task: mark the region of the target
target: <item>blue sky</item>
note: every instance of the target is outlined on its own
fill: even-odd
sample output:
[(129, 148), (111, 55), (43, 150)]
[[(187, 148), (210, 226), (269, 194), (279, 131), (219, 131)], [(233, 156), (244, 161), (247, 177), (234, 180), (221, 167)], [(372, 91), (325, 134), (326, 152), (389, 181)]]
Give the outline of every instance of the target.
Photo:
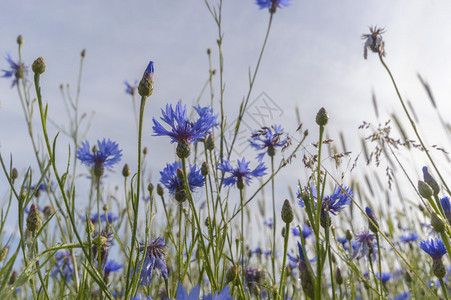
[[(152, 117), (159, 117), (161, 108), (167, 103), (175, 104), (180, 99), (189, 106), (195, 102), (208, 76), (207, 47), (212, 49), (214, 68), (218, 70), (217, 29), (203, 1), (56, 1), (1, 1), (0, 6), (2, 25), (0, 31), (0, 56), (8, 54), (17, 59), (16, 37), (20, 34), (24, 36), (23, 58), (28, 66), (39, 56), (45, 57), (47, 69), (41, 80), (44, 99), (49, 105), (49, 115), (58, 123), (66, 122), (59, 88), (60, 84), (70, 83), (74, 92), (78, 74), (79, 56), (82, 49), (88, 50), (83, 71), (80, 109), (87, 112), (95, 111), (96, 115), (87, 137), (91, 142), (104, 137), (117, 141), (124, 150), (123, 162), (135, 169), (136, 133), (130, 98), (125, 92), (124, 80), (134, 81), (140, 78), (149, 60), (155, 61), (155, 90), (147, 105), (143, 144), (150, 149), (149, 164), (152, 169), (154, 184), (159, 180), (158, 171), (176, 157), (168, 150), (168, 139), (151, 136)], [(445, 117), (450, 108), (451, 63), (448, 58), (451, 45), (450, 3), (446, 1), (294, 1), (291, 7), (280, 9), (275, 15), (268, 44), (250, 101), (264, 92), (277, 103), (283, 112), (273, 119), (293, 134), (297, 126), (294, 110), (298, 106), (304, 127), (309, 129), (312, 141), (316, 140), (315, 114), (324, 105), (331, 118), (328, 128), (329, 136), (338, 141), (338, 133), (343, 131), (354, 158), (360, 151), (360, 131), (356, 128), (365, 120), (373, 123), (384, 122), (392, 112), (402, 111), (389, 78), (375, 55), (370, 55), (366, 62), (363, 58), (363, 42), (359, 35), (368, 32), (368, 25), (378, 25), (386, 28), (385, 40), (387, 55), (386, 60), (398, 81), (401, 93), (412, 102), (420, 117), (420, 130), (428, 135), (427, 142), (434, 144), (446, 141), (435, 139), (437, 118), (417, 77), (418, 72), (430, 83), (437, 102)], [(225, 106), (229, 121), (233, 121), (239, 109), (239, 104), (248, 90), (248, 69), (254, 69), (270, 15), (266, 10), (259, 10), (254, 1), (228, 0), (223, 3), (223, 17), (225, 76)], [(0, 150), (3, 155), (13, 154), (15, 165), (22, 171), (30, 165), (36, 167), (30, 151), (30, 144), (16, 90), (10, 88), (10, 80), (0, 79)], [(280, 188), (295, 184), (303, 174), (300, 162), (282, 177)], [(370, 99), (373, 89), (379, 102), (380, 120), (376, 119)], [(199, 102), (205, 106), (210, 101), (206, 93)], [(219, 94), (219, 80), (215, 76), (215, 95)], [(6, 61), (0, 61), (0, 69), (7, 68)], [(62, 150), (68, 141), (61, 137)], [(415, 168), (415, 172), (420, 173), (421, 167)], [(214, 7), (217, 1), (209, 1)], [(58, 131), (52, 127), (52, 135)]]

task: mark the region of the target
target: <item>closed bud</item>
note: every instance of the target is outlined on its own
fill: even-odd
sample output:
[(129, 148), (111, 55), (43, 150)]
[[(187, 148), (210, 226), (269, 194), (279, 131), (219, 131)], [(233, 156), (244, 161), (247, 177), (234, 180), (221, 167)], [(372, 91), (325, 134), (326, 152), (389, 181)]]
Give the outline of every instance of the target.
[(235, 265), (231, 267), (227, 270), (225, 277), (226, 281), (225, 283), (226, 285), (231, 282), (233, 283), (237, 277), (238, 275), (238, 267)]
[(109, 207), (108, 204), (104, 204), (103, 209), (104, 213), (105, 212), (109, 211)]
[(258, 285), (254, 284), (253, 286), (252, 284), (252, 292), (254, 296), (259, 297), (261, 292), (261, 291)]
[(430, 199), (432, 197), (433, 193), (433, 191), (431, 187), (426, 183), (422, 181), (418, 181), (418, 190), (421, 196), (426, 199)]
[(163, 196), (164, 195), (164, 191), (163, 187), (159, 184), (157, 184), (157, 193), (159, 196)]
[(154, 84), (153, 78), (154, 70), (153, 61), (150, 61), (148, 65), (138, 86), (138, 92), (140, 96), (144, 97), (148, 97), (153, 94)]
[(147, 155), (148, 151), (148, 148), (146, 147), (144, 147), (143, 152), (144, 155)]
[(431, 223), (434, 230), (435, 231), (441, 233), (445, 231), (445, 224), (442, 218), (433, 211), (431, 215)]
[(436, 180), (435, 180), (429, 172), (427, 167), (425, 165), (422, 170), (423, 172), (423, 180), (430, 186), (433, 191), (434, 196), (435, 195), (439, 195), (438, 194), (440, 190), (440, 187)]
[(153, 194), (154, 186), (152, 183), (149, 183), (147, 187), (148, 190), (151, 196)]
[(46, 65), (44, 59), (42, 57), (38, 57), (32, 64), (32, 71), (37, 74), (41, 74), (45, 72)]
[(36, 205), (37, 204), (31, 204), (29, 212), (26, 220), (27, 226), (27, 230), (31, 232), (35, 232), (41, 228), (42, 224), (42, 218), (40, 213)]
[(24, 43), (24, 39), (22, 35), (20, 35), (16, 38), (18, 39), (16, 40), (18, 45), (23, 45)]
[(343, 284), (344, 281), (341, 271), (339, 267), (337, 267), (337, 270), (335, 276), (336, 283), (339, 285)]
[(205, 143), (206, 149), (210, 151), (214, 150), (215, 146), (215, 141), (214, 137), (210, 134), (208, 135), (207, 135), (205, 139)]
[(53, 206), (49, 205), (48, 205), (46, 206), (45, 206), (43, 211), (44, 215), (44, 217), (46, 220), (50, 218), (50, 217), (54, 212)]
[(81, 52), (81, 57), (83, 57), (83, 59), (86, 55), (86, 49), (83, 49)]
[(9, 247), (7, 247), (3, 248), (0, 252), (0, 262), (4, 260), (6, 257), (9, 251)]
[(446, 274), (446, 269), (441, 259), (434, 259), (433, 261), (432, 268), (433, 274), (439, 278), (440, 279), (442, 279)]
[(366, 207), (365, 211), (368, 216), (369, 220), (369, 228), (373, 233), (377, 233), (378, 231), (379, 224), (370, 207)]
[(290, 203), (288, 199), (286, 199), (283, 204), (282, 209), (281, 216), (283, 221), (287, 224), (291, 223), (293, 221), (294, 217), (293, 211)]
[(209, 47), (207, 50), (207, 55), (211, 55), (211, 50)]
[(18, 275), (16, 271), (14, 270), (11, 274), (9, 281), (10, 286), (11, 285), (14, 284), (17, 279)]
[(130, 168), (128, 164), (125, 164), (122, 170), (122, 175), (126, 178), (130, 175), (131, 171), (130, 172)]
[(13, 168), (11, 172), (11, 178), (13, 181), (18, 178), (18, 172), (16, 168)]
[(349, 241), (351, 241), (353, 237), (353, 233), (352, 231), (348, 229), (346, 232), (346, 239)]
[(270, 144), (268, 147), (267, 153), (269, 155), (267, 156), (274, 157), (276, 152), (275, 149), (274, 145)]
[(201, 173), (203, 176), (207, 176), (209, 173), (209, 166), (207, 162), (203, 162), (203, 164), (201, 166)]
[(328, 113), (327, 112), (323, 106), (318, 112), (316, 116), (316, 123), (320, 126), (324, 126), (328, 123), (329, 117)]
[(409, 272), (407, 270), (404, 274), (404, 278), (407, 283), (411, 283), (412, 282), (412, 278)]
[(182, 159), (184, 158), (188, 158), (190, 154), (190, 146), (189, 142), (185, 140), (182, 140), (178, 142), (176, 149), (176, 153), (178, 157)]
[(184, 173), (182, 169), (181, 168), (177, 168), (176, 175), (177, 173), (177, 178), (183, 181), (184, 177)]

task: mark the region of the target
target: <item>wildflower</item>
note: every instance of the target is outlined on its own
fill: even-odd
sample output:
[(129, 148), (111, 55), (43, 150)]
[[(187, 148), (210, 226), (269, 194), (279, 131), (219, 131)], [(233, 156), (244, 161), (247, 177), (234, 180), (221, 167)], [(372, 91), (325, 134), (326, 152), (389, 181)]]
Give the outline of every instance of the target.
[[(177, 170), (183, 167), (181, 162), (175, 162), (171, 164), (167, 164), (163, 171), (160, 172), (161, 177), (160, 181), (169, 191), (173, 195), (174, 195), (177, 201), (182, 202), (186, 200), (186, 196), (183, 183), (181, 179), (177, 175)], [(203, 175), (201, 174), (199, 169), (196, 169), (196, 165), (190, 165), (189, 167), (188, 182), (190, 190), (191, 191), (204, 185), (205, 179)], [(158, 185), (157, 190), (158, 192)]]
[(198, 300), (199, 298), (200, 290), (200, 286), (199, 284), (194, 287), (190, 292), (188, 295), (188, 293), (185, 289), (181, 283), (179, 283), (177, 289), (176, 297), (175, 300)]
[(145, 251), (146, 254), (144, 260), (138, 263), (138, 267), (140, 267), (142, 262), (142, 269), (140, 275), (140, 281), (142, 286), (146, 285), (147, 286), (151, 284), (152, 278), (152, 274), (153, 270), (159, 271), (164, 279), (168, 279), (168, 270), (166, 264), (165, 257), (164, 259), (166, 245), (164, 238), (156, 238), (148, 243), (148, 246), (141, 242), (140, 251)]
[(357, 259), (359, 259), (368, 255), (372, 255), (373, 259), (376, 253), (375, 235), (371, 233), (367, 230), (355, 235), (356, 240), (359, 244), (355, 250), (356, 250), (353, 255), (353, 259), (357, 257)]
[(11, 87), (13, 87), (18, 84), (19, 79), (25, 80), (27, 76), (29, 68), (24, 65), (23, 62), (21, 65), (18, 61), (17, 63), (13, 61), (9, 53), (6, 58), (6, 59), (10, 66), (10, 70), (1, 70), (5, 73), (0, 77), (9, 78), (14, 76), (14, 78)]
[(39, 230), (41, 228), (42, 224), (42, 217), (39, 210), (38, 209), (36, 204), (31, 204), (29, 212), (26, 221), (27, 226), (27, 230), (31, 232), (35, 232)]
[(257, 155), (258, 160), (261, 162), (263, 158), (266, 153), (271, 157), (275, 156), (275, 151), (277, 147), (283, 147), (287, 144), (287, 139), (281, 139), (284, 132), (282, 127), (279, 125), (274, 125), (270, 127), (263, 127), (261, 130), (255, 131), (252, 134), (250, 142), (251, 146), (257, 150), (265, 150)]
[(37, 74), (43, 74), (45, 71), (46, 65), (44, 59), (41, 57), (39, 57), (33, 62), (32, 67), (32, 71)]
[(99, 236), (98, 232), (94, 232), (92, 235), (92, 258), (94, 262), (98, 262), (98, 257), (99, 249), (100, 247), (100, 260), (103, 266), (105, 265), (108, 258), (109, 252), (109, 248), (110, 248), (112, 244), (113, 234), (106, 228), (101, 231), (100, 236)]
[[(388, 281), (393, 278), (393, 275), (390, 273), (386, 272), (382, 272), (382, 282), (384, 284)], [(379, 280), (381, 280), (380, 278), (380, 274), (378, 273), (377, 272), (376, 277)]]
[(408, 234), (403, 236), (400, 236), (400, 241), (404, 243), (414, 242), (418, 240), (418, 234), (413, 232), (412, 232)]
[(265, 283), (265, 272), (261, 269), (259, 268), (255, 269), (251, 267), (247, 267), (245, 271), (245, 281), (248, 288), (251, 292), (260, 294), (260, 291), (258, 287)]
[(205, 296), (204, 300), (233, 300), (232, 296), (230, 296), (230, 289), (228, 285), (226, 285), (222, 290), (221, 292), (216, 292), (216, 293), (212, 295), (210, 294), (206, 296)]
[(383, 58), (386, 54), (384, 47), (384, 42), (381, 35), (385, 32), (385, 28), (380, 28), (369, 26), (370, 34), (365, 34), (361, 35), (362, 39), (366, 40), (364, 46), (364, 59), (368, 59), (367, 58), (368, 49), (375, 53), (379, 53)]
[(324, 107), (321, 107), (316, 116), (315, 122), (320, 126), (321, 126), (325, 127), (323, 126), (327, 125), (329, 118), (329, 116), (327, 112)]
[(282, 6), (286, 7), (290, 5), (291, 0), (256, 0), (256, 3), (259, 7), (261, 9), (267, 8), (275, 11), (276, 8), (280, 8)]
[(243, 189), (245, 184), (249, 185), (253, 177), (260, 177), (266, 174), (266, 168), (262, 162), (252, 171), (249, 167), (250, 162), (246, 162), (244, 157), (241, 161), (237, 159), (237, 167), (233, 168), (228, 160), (223, 160), (223, 163), (218, 163), (218, 169), (224, 172), (232, 173), (229, 177), (224, 179), (224, 185), (227, 186), (237, 184), (238, 189)]
[(144, 97), (148, 97), (153, 93), (154, 85), (153, 77), (154, 71), (154, 65), (153, 61), (150, 61), (146, 69), (138, 86), (138, 92), (140, 96)]
[(67, 282), (71, 280), (72, 280), (74, 272), (74, 266), (71, 253), (68, 249), (67, 251), (60, 251), (55, 254), (56, 264), (52, 267), (51, 277), (55, 278), (59, 275)]
[(397, 295), (395, 295), (394, 300), (406, 300), (411, 299), (411, 293), (407, 292), (402, 293)]
[[(111, 223), (117, 220), (118, 218), (118, 216), (111, 212), (107, 212), (109, 213), (102, 213), (100, 216), (100, 222), (106, 222), (108, 218), (108, 223)], [(90, 221), (95, 224), (96, 223), (97, 223), (99, 218), (99, 214), (97, 213), (92, 213), (91, 216)], [(86, 221), (86, 218), (82, 217), (82, 221)]]
[(430, 255), (433, 260), (432, 268), (433, 274), (439, 278), (439, 279), (443, 278), (446, 274), (446, 269), (442, 261), (442, 256), (446, 254), (447, 250), (442, 240), (436, 239), (431, 239), (426, 241), (422, 241), (418, 244), (420, 248)]
[(113, 260), (107, 260), (105, 264), (103, 264), (104, 274), (104, 280), (107, 284), (109, 281), (110, 277), (110, 273), (119, 271), (123, 266), (124, 265), (120, 264)]
[(130, 95), (133, 96), (135, 95), (137, 89), (137, 85), (138, 81), (135, 81), (134, 85), (129, 84), (128, 81), (124, 81), (125, 86), (126, 84), (126, 88), (125, 92)]
[(155, 136), (169, 136), (171, 139), (171, 143), (177, 142), (177, 155), (181, 158), (185, 158), (189, 156), (190, 152), (189, 145), (192, 143), (196, 143), (200, 140), (205, 138), (211, 129), (217, 125), (216, 118), (217, 120), (217, 115), (213, 115), (212, 110), (207, 107), (194, 107), (199, 117), (196, 122), (189, 121), (186, 110), (186, 104), (184, 107), (180, 102), (176, 104), (175, 111), (171, 105), (166, 105), (166, 111), (162, 110), (162, 115), (161, 119), (172, 128), (169, 130), (165, 129), (157, 120), (153, 119), (154, 124), (153, 129)]
[[(303, 226), (301, 230), (304, 237), (304, 239), (306, 239), (312, 234), (312, 230), (307, 224), (303, 224)], [(298, 228), (297, 227), (293, 227), (292, 230), (292, 234), (295, 236), (300, 237), (300, 232)]]
[(299, 255), (299, 263), (298, 267), (300, 272), (301, 286), (303, 290), (306, 295), (313, 299), (315, 298), (315, 279), (313, 275), (313, 271), (311, 269), (310, 265), (307, 264), (303, 249), (301, 243), (297, 242)]
[(281, 216), (282, 220), (287, 224), (291, 223), (293, 221), (294, 217), (293, 211), (290, 203), (288, 199), (286, 199), (282, 207)]
[(373, 233), (377, 233), (378, 231), (379, 224), (370, 207), (366, 207), (365, 211), (369, 219), (368, 221), (369, 223), (369, 228)]
[(449, 223), (451, 224), (451, 205), (450, 198), (447, 196), (446, 196), (442, 198), (441, 197), (440, 202), (446, 217)]
[(423, 180), (432, 188), (434, 195), (438, 195), (438, 194), (440, 190), (439, 184), (437, 182), (432, 176), (429, 172), (427, 167), (425, 165), (422, 169), (423, 173)]
[(120, 161), (122, 154), (117, 143), (112, 141), (109, 139), (107, 140), (103, 139), (103, 141), (98, 140), (97, 143), (98, 148), (91, 153), (90, 145), (88, 141), (83, 142), (81, 147), (77, 151), (77, 158), (83, 163), (90, 167), (94, 168), (95, 175), (99, 177), (103, 175), (104, 167), (111, 168), (115, 164)]

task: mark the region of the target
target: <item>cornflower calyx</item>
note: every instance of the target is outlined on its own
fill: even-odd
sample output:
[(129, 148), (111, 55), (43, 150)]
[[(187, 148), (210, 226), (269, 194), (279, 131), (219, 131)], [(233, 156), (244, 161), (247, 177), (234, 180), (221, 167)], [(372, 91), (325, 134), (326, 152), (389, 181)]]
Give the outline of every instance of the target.
[(425, 165), (422, 169), (423, 173), (423, 178), (424, 182), (426, 182), (433, 191), (433, 194), (437, 196), (440, 191), (440, 187), (436, 180), (433, 177), (429, 172), (427, 167)]
[(46, 65), (44, 59), (41, 57), (39, 57), (33, 62), (32, 67), (32, 71), (37, 74), (41, 74), (45, 72)]
[(318, 112), (316, 116), (316, 122), (319, 126), (323, 126), (327, 125), (329, 118), (329, 116), (327, 112), (324, 107), (321, 107), (321, 108)]
[(237, 167), (234, 169), (228, 160), (224, 159), (223, 162), (218, 164), (218, 169), (222, 171), (230, 174), (230, 176), (224, 179), (224, 185), (227, 186), (236, 184), (238, 189), (244, 189), (245, 185), (249, 185), (253, 177), (260, 177), (266, 174), (266, 168), (263, 163), (260, 163), (255, 169), (251, 171), (249, 167), (250, 162), (246, 162), (244, 157), (241, 161), (237, 159)]
[(288, 199), (286, 199), (283, 204), (281, 213), (281, 217), (284, 222), (288, 224), (292, 222), (294, 218), (293, 210), (290, 203)]
[(150, 61), (146, 69), (138, 86), (138, 91), (139, 95), (146, 98), (153, 94), (154, 87), (154, 82), (153, 78), (154, 70), (154, 65), (153, 61)]
[(364, 59), (367, 59), (368, 51), (369, 48), (372, 52), (377, 53), (384, 57), (386, 54), (384, 47), (384, 42), (382, 39), (382, 35), (385, 31), (385, 29), (383, 28), (378, 28), (375, 26), (371, 26), (369, 27), (370, 33), (368, 34), (362, 34), (361, 38), (365, 40), (366, 40), (364, 46)]
[(422, 181), (418, 181), (418, 190), (420, 195), (424, 198), (430, 200), (433, 194), (433, 190), (432, 189), (426, 182)]
[(26, 220), (27, 226), (27, 230), (31, 232), (35, 232), (41, 228), (42, 224), (42, 217), (40, 212), (38, 209), (36, 204), (31, 204), (29, 212)]

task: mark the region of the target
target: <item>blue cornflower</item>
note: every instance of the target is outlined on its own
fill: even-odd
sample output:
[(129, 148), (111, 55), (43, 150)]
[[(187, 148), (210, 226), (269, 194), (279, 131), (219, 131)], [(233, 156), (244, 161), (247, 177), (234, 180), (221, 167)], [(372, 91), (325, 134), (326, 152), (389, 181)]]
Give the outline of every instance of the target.
[(397, 295), (395, 295), (394, 300), (407, 300), (411, 298), (411, 294), (409, 292), (405, 292)]
[[(102, 213), (100, 216), (100, 222), (106, 222), (108, 217), (108, 223), (111, 223), (117, 220), (118, 218), (118, 216), (111, 212), (106, 213), (108, 214)], [(92, 213), (90, 219), (93, 224), (97, 223), (98, 219), (98, 213)], [(81, 220), (86, 221), (86, 218), (84, 217), (81, 218), (83, 219)]]
[(435, 238), (436, 239), (431, 239), (426, 241), (422, 241), (418, 244), (421, 249), (431, 256), (433, 260), (440, 260), (444, 254), (445, 255), (447, 251), (443, 242), (441, 239)]
[[(169, 191), (173, 195), (174, 195), (177, 201), (182, 202), (186, 200), (186, 195), (183, 184), (182, 180), (177, 176), (177, 169), (183, 169), (182, 162), (175, 162), (171, 164), (167, 164), (163, 171), (160, 172), (161, 177), (160, 181)], [(205, 180), (203, 175), (201, 174), (200, 169), (196, 169), (196, 165), (190, 165), (189, 170), (188, 179), (188, 183), (191, 191), (194, 191), (195, 188), (203, 187)]]
[(355, 235), (356, 240), (359, 244), (356, 248), (354, 252), (352, 257), (353, 259), (357, 257), (357, 259), (359, 259), (368, 255), (371, 255), (375, 257), (376, 251), (377, 251), (377, 247), (375, 239), (375, 234), (372, 233), (368, 230)]
[[(156, 238), (148, 243), (148, 246), (141, 242), (140, 251), (145, 251), (146, 253), (143, 263), (142, 268), (140, 275), (140, 284), (143, 286), (147, 286), (151, 284), (152, 278), (152, 273), (155, 269), (159, 271), (164, 279), (168, 279), (168, 272), (164, 256), (166, 246), (164, 238)], [(138, 264), (139, 268), (141, 265), (141, 260)]]
[(218, 169), (224, 172), (232, 173), (231, 175), (224, 179), (224, 185), (227, 186), (236, 184), (239, 189), (244, 189), (244, 184), (249, 185), (253, 177), (260, 177), (266, 174), (266, 168), (262, 162), (252, 171), (249, 167), (250, 162), (246, 162), (244, 157), (241, 161), (237, 159), (237, 167), (233, 168), (228, 160), (223, 160), (223, 163), (218, 163)]
[[(199, 284), (194, 287), (190, 292), (188, 295), (188, 293), (185, 289), (181, 283), (179, 283), (177, 289), (176, 297), (175, 300), (198, 300), (199, 298), (200, 290), (200, 286)], [(171, 300), (168, 298), (166, 298), (166, 300)]]
[(286, 7), (290, 5), (291, 0), (256, 0), (256, 4), (258, 5), (260, 9), (269, 8), (269, 9), (284, 6)]
[(132, 297), (129, 299), (134, 300), (152, 300), (152, 298), (150, 296), (142, 295), (138, 293), (134, 296), (136, 297)]
[(154, 117), (153, 120), (154, 126), (152, 127), (155, 136), (169, 136), (171, 139), (171, 143), (177, 142), (177, 154), (180, 158), (184, 158), (188, 157), (190, 152), (189, 147), (190, 143), (196, 143), (200, 140), (204, 139), (213, 127), (217, 126), (217, 115), (214, 115), (212, 110), (207, 107), (194, 107), (199, 117), (196, 122), (189, 121), (186, 110), (186, 105), (184, 106), (178, 101), (174, 111), (172, 105), (166, 104), (166, 111), (162, 110), (162, 116), (160, 119), (170, 126), (170, 130), (165, 129)]
[(136, 80), (134, 85), (129, 84), (129, 82), (125, 80), (124, 83), (126, 85), (126, 89), (125, 92), (130, 95), (133, 96), (135, 95), (137, 88), (138, 80), (137, 82)]
[(68, 249), (67, 251), (60, 251), (55, 254), (56, 264), (52, 267), (51, 277), (55, 278), (59, 275), (67, 282), (71, 280), (72, 280), (74, 272), (74, 266), (71, 253)]
[(17, 63), (13, 61), (9, 53), (7, 55), (6, 59), (10, 66), (10, 70), (1, 70), (5, 73), (0, 77), (9, 78), (14, 76), (14, 78), (11, 87), (13, 87), (17, 84), (18, 84), (19, 79), (21, 79), (25, 80), (26, 77), (28, 73), (29, 68), (24, 65), (23, 62), (21, 65), (18, 61)]
[(451, 205), (450, 198), (447, 196), (444, 197), (440, 199), (441, 205), (445, 214), (446, 217), (449, 223), (451, 224)]
[[(390, 273), (386, 272), (382, 272), (382, 283), (384, 284), (388, 281), (393, 278), (393, 275)], [(380, 276), (378, 272), (376, 275), (376, 277), (379, 281), (380, 280)]]
[(218, 292), (212, 295), (210, 294), (206, 296), (205, 296), (204, 300), (233, 300), (232, 296), (230, 296), (230, 290), (229, 286), (226, 285), (218, 295)]
[(115, 164), (120, 161), (122, 154), (117, 143), (112, 141), (109, 139), (107, 140), (103, 139), (103, 141), (97, 140), (97, 149), (91, 153), (90, 145), (88, 141), (83, 142), (81, 147), (77, 151), (77, 158), (83, 163), (93, 168), (98, 171), (95, 175), (100, 177), (103, 173), (103, 168), (105, 167), (110, 168)]
[[(308, 225), (304, 224), (301, 230), (304, 237), (304, 239), (306, 239), (312, 234), (312, 230)], [(300, 237), (300, 232), (298, 228), (299, 227), (293, 227), (292, 230), (292, 234), (295, 236)]]
[(105, 274), (108, 274), (112, 272), (116, 272), (122, 268), (123, 268), (123, 265), (116, 262), (117, 261), (111, 260), (107, 260), (106, 264), (104, 266), (104, 270)]
[(413, 232), (412, 232), (408, 234), (403, 236), (400, 236), (400, 241), (405, 243), (414, 242), (418, 240), (418, 234)]
[(272, 158), (275, 154), (276, 147), (283, 147), (287, 144), (287, 139), (281, 139), (284, 132), (282, 127), (279, 125), (274, 125), (270, 128), (268, 127), (264, 127), (260, 130), (252, 132), (252, 139), (249, 140), (251, 146), (257, 150), (265, 150), (257, 155), (258, 160), (261, 162), (263, 158), (266, 153)]

